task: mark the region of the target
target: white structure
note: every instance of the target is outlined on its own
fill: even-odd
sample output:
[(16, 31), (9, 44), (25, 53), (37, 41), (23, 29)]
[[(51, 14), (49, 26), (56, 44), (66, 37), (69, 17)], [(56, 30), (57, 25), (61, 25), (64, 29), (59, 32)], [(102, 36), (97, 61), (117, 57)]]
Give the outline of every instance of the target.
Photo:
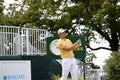
[[(21, 35), (19, 34), (20, 28), (19, 27), (15, 27), (11, 26), (11, 27), (4, 26), (0, 26), (0, 55), (15, 55), (16, 54), (15, 51), (14, 40), (13, 40), (17, 35)], [(19, 47), (19, 46), (18, 45), (18, 47)]]
[(13, 60), (15, 61), (8, 60), (10, 61), (2, 61), (4, 60), (0, 61), (0, 80), (31, 80), (31, 64), (30, 60), (20, 60), (22, 61), (18, 60), (20, 61), (15, 60), (17, 61)]
[(40, 29), (26, 28), (22, 28), (20, 31), (20, 27), (10, 26), (0, 26), (0, 54), (1, 56), (6, 55), (45, 55), (46, 53), (46, 38), (52, 36), (47, 30)]

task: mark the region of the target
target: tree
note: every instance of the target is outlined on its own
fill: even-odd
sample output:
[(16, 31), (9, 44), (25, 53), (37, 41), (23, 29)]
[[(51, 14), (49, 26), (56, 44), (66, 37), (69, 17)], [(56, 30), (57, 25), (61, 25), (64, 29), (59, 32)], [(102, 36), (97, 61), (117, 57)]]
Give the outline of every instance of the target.
[[(120, 21), (119, 17), (120, 18), (119, 14), (120, 10), (120, 5), (117, 5), (118, 1), (116, 0), (103, 0), (105, 1), (99, 0), (98, 2), (96, 1), (91, 1), (89, 0), (89, 2), (84, 4), (86, 4), (86, 10), (87, 8), (86, 12), (88, 13), (85, 14), (81, 13), (82, 17), (84, 17), (83, 20), (84, 18), (83, 24), (86, 25), (84, 30), (83, 35), (90, 36), (86, 38), (86, 42), (88, 42), (87, 47), (91, 49), (92, 50), (106, 49), (108, 50), (115, 51), (119, 51), (120, 41), (119, 43), (120, 39)], [(119, 78), (119, 71), (116, 70), (119, 68), (114, 69), (113, 66), (114, 65), (117, 63), (118, 63), (117, 67), (119, 67), (119, 59), (114, 60), (111, 58), (110, 58), (107, 63), (106, 66), (108, 68), (107, 71), (107, 77), (108, 79), (106, 80), (118, 80)], [(108, 41), (108, 42), (110, 46), (110, 48), (102, 47), (101, 47), (94, 49), (89, 46), (89, 40), (90, 42), (93, 38), (93, 40), (98, 40), (93, 36), (95, 36), (94, 31), (100, 34), (101, 35), (100, 38), (101, 38)], [(112, 56), (114, 54), (114, 57), (116, 54), (116, 56), (120, 54), (118, 53), (113, 53), (112, 52)], [(87, 16), (87, 15), (91, 15), (92, 16)], [(111, 63), (112, 61), (112, 65)], [(89, 31), (86, 31), (87, 30)]]
[(120, 61), (120, 52), (115, 52), (111, 53), (111, 56), (109, 57), (110, 58), (106, 60), (106, 64), (104, 66), (104, 70), (106, 74), (105, 76), (105, 80), (119, 80), (120, 78), (120, 63), (119, 65)]
[[(91, 16), (90, 15), (88, 19), (87, 17), (83, 19), (86, 19), (84, 20), (86, 25), (87, 25), (86, 27), (92, 30), (93, 31), (94, 31), (98, 32), (101, 36), (103, 38), (109, 42), (110, 46), (110, 48), (107, 48), (101, 47), (102, 49), (106, 49), (114, 51), (118, 51), (119, 42), (120, 34), (120, 22), (119, 18), (120, 6), (117, 5), (118, 1), (116, 0), (100, 0), (99, 2), (103, 4), (100, 4), (95, 1), (88, 1), (90, 2), (86, 5), (91, 5), (86, 8), (89, 8), (89, 13)], [(99, 10), (95, 10), (94, 8), (96, 5), (96, 9), (97, 9)], [(118, 28), (114, 28), (114, 26), (116, 27)], [(89, 36), (91, 34), (90, 32)], [(89, 38), (88, 41), (90, 41)], [(94, 35), (91, 37), (92, 38)], [(96, 49), (91, 49), (94, 50)], [(98, 49), (100, 49), (99, 47)]]
[(3, 11), (4, 7), (3, 2), (4, 4), (4, 0), (1, 0), (0, 3), (0, 24), (3, 24), (4, 22), (4, 18), (3, 15), (4, 17)]
[[(18, 25), (22, 26), (31, 27), (35, 26), (39, 28), (43, 28), (48, 30), (52, 32), (55, 36), (58, 28), (62, 27), (67, 29), (69, 35), (70, 34), (77, 34), (76, 28), (77, 26), (77, 24), (84, 25), (85, 27), (82, 31), (81, 35), (86, 36), (87, 47), (91, 49), (91, 50), (106, 49), (114, 51), (118, 51), (120, 34), (120, 18), (119, 20), (120, 6), (116, 4), (119, 2), (116, 0), (45, 0), (47, 1), (41, 0), (23, 0), (22, 4), (18, 3), (12, 4), (14, 5), (10, 6), (10, 10), (12, 10), (11, 18), (10, 19), (8, 22), (13, 25)], [(103, 39), (108, 41), (110, 45), (110, 48), (101, 47), (94, 49), (89, 46), (89, 42), (93, 39), (97, 41), (94, 36), (95, 36), (94, 32), (96, 32), (100, 34), (100, 38), (104, 38)], [(18, 11), (16, 11), (17, 6), (21, 6), (21, 9)], [(114, 28), (115, 25), (118, 28)], [(74, 20), (74, 24), (73, 22)], [(71, 5), (73, 6), (70, 6)], [(74, 25), (76, 26), (73, 26)]]

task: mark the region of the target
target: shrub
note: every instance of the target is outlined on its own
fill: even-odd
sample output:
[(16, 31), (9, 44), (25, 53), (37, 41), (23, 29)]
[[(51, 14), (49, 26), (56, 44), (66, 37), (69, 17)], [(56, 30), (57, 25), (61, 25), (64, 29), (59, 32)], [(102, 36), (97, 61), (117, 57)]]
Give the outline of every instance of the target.
[(106, 63), (103, 68), (104, 68), (105, 74), (106, 72), (105, 79), (106, 80), (120, 80), (120, 52), (112, 52), (110, 58), (109, 56), (109, 60), (108, 58), (105, 62)]

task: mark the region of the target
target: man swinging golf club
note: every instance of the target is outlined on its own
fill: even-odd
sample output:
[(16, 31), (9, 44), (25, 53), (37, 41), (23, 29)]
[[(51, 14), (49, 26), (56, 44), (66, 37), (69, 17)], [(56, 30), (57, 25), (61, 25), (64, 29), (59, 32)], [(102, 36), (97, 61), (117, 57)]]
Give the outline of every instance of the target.
[(66, 39), (66, 36), (65, 29), (60, 28), (58, 31), (58, 34), (60, 38), (59, 37), (58, 44), (58, 48), (59, 48), (62, 60), (62, 75), (60, 79), (61, 80), (66, 80), (68, 76), (69, 72), (70, 72), (72, 79), (73, 80), (78, 80), (78, 72), (77, 74), (78, 70), (76, 60), (74, 57), (73, 49), (74, 50), (75, 50), (80, 46), (78, 45), (82, 42), (79, 40), (77, 40), (74, 44), (68, 39)]

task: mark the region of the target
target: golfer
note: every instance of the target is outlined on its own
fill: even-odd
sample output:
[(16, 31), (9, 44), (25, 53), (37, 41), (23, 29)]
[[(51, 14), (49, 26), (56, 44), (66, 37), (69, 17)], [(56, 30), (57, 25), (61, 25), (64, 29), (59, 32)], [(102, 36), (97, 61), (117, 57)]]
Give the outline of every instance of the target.
[(77, 40), (74, 44), (68, 39), (66, 39), (66, 36), (65, 29), (60, 28), (58, 31), (58, 34), (60, 38), (59, 37), (58, 44), (58, 48), (59, 48), (62, 60), (62, 75), (60, 79), (61, 80), (66, 80), (68, 76), (69, 72), (70, 72), (72, 80), (78, 80), (78, 72), (77, 74), (78, 70), (76, 60), (74, 57), (73, 49), (74, 50), (76, 50), (78, 48), (81, 41), (79, 40)]

